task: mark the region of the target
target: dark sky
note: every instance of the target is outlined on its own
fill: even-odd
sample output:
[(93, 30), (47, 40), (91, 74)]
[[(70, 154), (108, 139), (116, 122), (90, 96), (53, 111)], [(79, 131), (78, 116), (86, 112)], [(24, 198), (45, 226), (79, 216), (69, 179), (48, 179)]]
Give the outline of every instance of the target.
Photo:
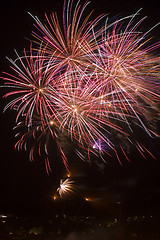
[[(125, 202), (126, 212), (132, 209), (145, 212), (148, 208), (150, 212), (155, 212), (160, 210), (159, 204), (160, 200), (160, 183), (159, 176), (160, 166), (159, 159), (156, 161), (152, 159), (138, 159), (135, 157), (131, 163), (125, 163), (122, 167), (116, 162), (107, 164), (103, 172), (98, 170), (96, 166), (91, 166), (83, 164), (78, 161), (76, 168), (81, 169), (73, 173), (74, 177), (78, 179), (79, 187), (84, 194), (93, 196), (97, 199), (103, 199), (103, 203), (111, 198), (113, 202), (120, 201)], [(0, 213), (4, 208), (11, 212), (19, 208), (26, 209), (30, 206), (48, 205), (50, 201), (50, 197), (58, 186), (59, 179), (63, 176), (63, 171), (61, 171), (53, 165), (53, 172), (49, 177), (46, 173), (44, 165), (42, 161), (37, 161), (34, 163), (29, 162), (27, 153), (23, 152), (18, 152), (14, 150), (15, 139), (12, 129), (14, 126), (14, 116), (13, 112), (8, 111), (3, 114), (2, 112), (6, 102), (2, 99), (3, 89), (0, 93), (1, 98), (0, 111), (1, 152), (0, 165)], [(55, 1), (51, 0), (41, 1), (31, 0), (33, 1), (5, 1), (1, 7), (0, 14), (0, 30), (1, 34), (0, 57), (0, 71), (6, 71), (10, 68), (5, 56), (15, 59), (14, 47), (20, 54), (24, 47), (29, 47), (29, 42), (27, 39), (31, 39), (31, 32), (33, 29), (33, 21), (27, 12), (31, 12), (33, 15), (37, 15), (43, 21), (44, 12), (50, 13), (53, 9), (61, 13), (63, 2), (62, 0)], [(124, 16), (136, 12), (140, 7), (144, 8), (141, 12), (142, 16), (149, 16), (144, 27), (146, 28), (155, 24), (159, 21), (159, 1), (151, 1), (117, 1), (95, 0), (89, 4), (88, 11), (95, 8), (95, 16), (104, 12), (108, 13), (112, 19), (115, 15)], [(159, 27), (154, 33), (157, 39), (159, 36)], [(55, 158), (60, 159), (57, 153)]]

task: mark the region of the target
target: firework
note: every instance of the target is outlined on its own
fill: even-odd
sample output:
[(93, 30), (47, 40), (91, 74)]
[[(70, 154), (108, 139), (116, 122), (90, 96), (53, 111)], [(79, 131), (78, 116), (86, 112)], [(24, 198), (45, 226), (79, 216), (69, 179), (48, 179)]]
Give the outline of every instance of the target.
[[(89, 59), (87, 56), (88, 45), (94, 49), (94, 43), (93, 28), (97, 26), (102, 19), (104, 18), (104, 14), (97, 17), (94, 21), (90, 20), (92, 12), (83, 19), (84, 12), (89, 2), (87, 2), (81, 7), (78, 0), (77, 4), (73, 0), (69, 0), (68, 3), (64, 0), (63, 13), (63, 24), (62, 28), (61, 28), (57, 14), (53, 12), (49, 17), (45, 13), (46, 24), (44, 25), (38, 18), (31, 15), (34, 19), (36, 23), (36, 30), (32, 33), (36, 40), (35, 41), (38, 45), (41, 44), (46, 48), (45, 51), (46, 53), (45, 58), (47, 59), (54, 55), (56, 57), (56, 61), (54, 62), (53, 67), (56, 65), (57, 70), (72, 71), (77, 70), (83, 73), (84, 67), (88, 69), (89, 67)], [(100, 36), (103, 29), (97, 27), (96, 37)]]
[(94, 55), (95, 57), (94, 63), (95, 67), (95, 75), (97, 88), (101, 95), (101, 103), (103, 107), (107, 106), (114, 108), (115, 112), (108, 112), (118, 118), (122, 118), (129, 125), (129, 118), (136, 119), (149, 135), (150, 134), (149, 130), (145, 126), (140, 117), (146, 117), (146, 110), (149, 106), (152, 109), (156, 109), (157, 102), (159, 102), (159, 69), (160, 67), (159, 62), (160, 58), (152, 54), (152, 51), (159, 48), (159, 42), (150, 46), (146, 46), (148, 39), (145, 39), (149, 31), (146, 33), (140, 33), (137, 28), (144, 19), (142, 19), (137, 23), (132, 26), (132, 23), (135, 16), (134, 14), (122, 32), (122, 22), (120, 28), (118, 21), (114, 23), (113, 28), (102, 36), (102, 40), (100, 45), (96, 44), (99, 54), (98, 56)]
[(16, 123), (21, 115), (26, 117), (25, 123), (27, 126), (32, 125), (32, 119), (35, 114), (41, 116), (42, 125), (44, 121), (50, 122), (50, 118), (52, 110), (49, 103), (52, 101), (52, 97), (51, 93), (50, 84), (51, 79), (48, 73), (50, 63), (45, 64), (43, 56), (45, 54), (41, 50), (37, 52), (37, 55), (35, 56), (32, 55), (32, 48), (29, 57), (24, 49), (24, 57), (20, 57), (17, 53), (18, 58), (14, 61), (10, 59), (9, 60), (12, 64), (11, 68), (15, 73), (11, 74), (6, 73), (6, 77), (4, 77), (5, 82), (5, 86), (11, 89), (4, 97), (11, 97), (12, 95), (13, 100), (11, 101), (5, 106), (4, 111), (8, 108), (13, 109), (17, 111), (17, 114)]
[(17, 140), (16, 144), (15, 145), (15, 149), (20, 150), (24, 149), (25, 151), (29, 151), (29, 157), (30, 161), (35, 161), (40, 158), (44, 160), (46, 169), (48, 175), (52, 171), (49, 160), (52, 154), (51, 152), (53, 151), (53, 147), (58, 150), (61, 154), (62, 159), (65, 166), (69, 173), (69, 170), (68, 161), (64, 153), (63, 148), (60, 143), (60, 139), (59, 132), (55, 123), (53, 120), (50, 120), (49, 125), (48, 122), (42, 124), (40, 117), (41, 116), (34, 116), (32, 126), (26, 126), (25, 124), (25, 120), (17, 123), (17, 125), (13, 128), (16, 132), (15, 136)]
[(60, 186), (57, 190), (58, 194), (59, 192), (60, 197), (65, 197), (71, 195), (73, 195), (74, 191), (74, 181), (73, 181), (69, 178), (65, 179), (64, 182), (61, 178), (60, 182)]
[[(159, 119), (159, 102), (160, 98), (159, 85), (160, 57), (153, 53), (159, 48), (160, 42), (150, 44), (149, 34), (155, 26), (144, 33), (139, 31), (139, 27), (146, 17), (136, 20), (139, 11), (132, 15), (119, 19), (114, 22), (109, 22), (108, 18), (104, 21), (104, 14), (97, 17), (94, 21), (90, 21), (91, 13), (83, 19), (84, 11), (87, 6), (88, 2), (81, 7), (79, 2), (75, 5), (73, 1), (64, 1), (63, 14), (63, 26), (61, 27), (56, 13), (52, 13), (49, 18), (46, 14), (46, 26), (36, 17), (32, 16), (36, 23), (36, 29), (33, 33), (35, 46), (31, 44), (30, 51), (24, 50), (24, 56), (20, 57), (16, 52), (18, 58), (14, 61), (9, 59), (13, 73), (5, 73), (4, 82), (4, 87), (8, 87), (9, 91), (3, 96), (11, 99), (4, 109), (14, 109), (17, 113), (16, 121), (19, 139), (16, 144), (17, 149), (28, 146), (28, 139), (32, 139), (30, 143), (30, 159), (35, 160), (37, 148), (39, 156), (45, 155), (46, 167), (48, 174), (50, 170), (48, 143), (50, 139), (54, 140), (61, 154), (65, 166), (69, 172), (68, 162), (61, 139), (66, 135), (70, 141), (74, 143), (76, 153), (83, 160), (91, 160), (93, 155), (106, 161), (105, 155), (109, 157), (116, 156), (120, 164), (119, 151), (129, 161), (128, 152), (128, 145), (135, 146), (144, 158), (146, 153), (154, 157), (150, 151), (135, 137), (135, 128), (141, 128), (149, 137), (158, 136), (155, 130), (153, 131), (149, 125), (150, 118)], [(69, 189), (73, 182), (67, 179), (60, 185), (58, 192), (61, 196)]]

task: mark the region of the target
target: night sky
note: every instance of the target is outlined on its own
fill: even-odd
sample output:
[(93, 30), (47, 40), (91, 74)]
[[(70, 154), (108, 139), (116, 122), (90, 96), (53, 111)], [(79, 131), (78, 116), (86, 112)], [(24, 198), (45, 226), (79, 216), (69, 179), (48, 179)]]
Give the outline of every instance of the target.
[[(124, 161), (122, 167), (115, 159), (108, 161), (103, 169), (93, 164), (82, 163), (77, 157), (71, 157), (71, 173), (77, 184), (77, 188), (80, 193), (85, 196), (91, 197), (99, 202), (99, 206), (95, 206), (96, 211), (102, 213), (103, 211), (107, 213), (110, 206), (119, 201), (124, 205), (124, 211), (128, 214), (145, 213), (152, 214), (158, 214), (160, 210), (160, 181), (159, 177), (160, 165), (160, 156), (158, 152), (159, 142), (155, 141), (157, 161), (152, 158), (144, 159), (134, 152), (132, 154), (132, 162)], [(34, 162), (29, 161), (27, 152), (19, 152), (14, 150), (15, 139), (13, 129), (14, 125), (15, 113), (9, 110), (3, 114), (3, 109), (8, 100), (2, 99), (4, 90), (0, 89), (0, 96), (1, 101), (0, 108), (1, 155), (0, 162), (0, 211), (16, 212), (17, 211), (21, 212), (26, 211), (35, 211), (35, 209), (43, 209), (55, 208), (54, 204), (51, 200), (51, 196), (55, 193), (61, 178), (65, 177), (65, 168), (58, 163), (62, 160), (55, 146), (53, 157), (52, 167), (53, 171), (48, 177), (43, 160), (38, 160)], [(24, 48), (29, 48), (29, 39), (31, 39), (31, 33), (33, 29), (33, 20), (27, 12), (37, 15), (42, 22), (44, 18), (44, 12), (50, 13), (54, 9), (61, 15), (63, 3), (62, 0), (55, 1), (51, 0), (41, 1), (31, 0), (33, 1), (4, 1), (1, 7), (0, 20), (1, 43), (0, 60), (0, 72), (9, 70), (9, 63), (5, 57), (15, 58), (14, 48), (21, 54)], [(118, 1), (94, 0), (89, 4), (88, 11), (95, 9), (93, 17), (104, 12), (109, 13), (109, 18), (114, 18), (114, 16), (124, 16), (135, 12), (142, 7), (141, 16), (148, 16), (147, 20), (142, 24), (145, 30), (159, 21), (159, 1), (153, 1)], [(154, 39), (159, 39), (160, 26), (153, 31)]]

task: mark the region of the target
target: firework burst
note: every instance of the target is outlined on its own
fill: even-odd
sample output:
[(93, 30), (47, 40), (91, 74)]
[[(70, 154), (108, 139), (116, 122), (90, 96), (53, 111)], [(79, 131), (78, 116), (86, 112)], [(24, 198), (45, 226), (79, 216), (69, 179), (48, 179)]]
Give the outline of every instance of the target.
[(58, 194), (59, 192), (60, 197), (67, 197), (65, 196), (73, 195), (74, 193), (74, 181), (73, 181), (69, 178), (65, 179), (64, 182), (61, 178), (60, 183), (60, 185), (58, 189), (57, 190)]
[[(19, 133), (16, 147), (19, 149), (26, 145), (29, 138), (34, 139), (33, 144), (30, 148), (30, 159), (34, 160), (35, 145), (35, 141), (38, 143), (38, 152), (41, 157), (44, 148), (46, 166), (47, 172), (51, 171), (49, 163), (49, 155), (47, 145), (48, 139), (52, 138), (56, 143), (61, 154), (65, 166), (69, 172), (68, 161), (60, 140), (60, 135), (68, 136), (71, 142), (75, 143), (76, 147), (75, 151), (81, 159), (90, 159), (94, 155), (101, 158), (106, 161), (104, 155), (111, 156), (115, 154), (121, 165), (118, 151), (129, 161), (127, 145), (134, 145), (144, 158), (145, 152), (153, 157), (152, 153), (141, 143), (135, 137), (134, 130), (134, 126), (141, 128), (151, 137), (159, 135), (147, 126), (151, 115), (157, 120), (159, 117), (159, 104), (160, 98), (159, 85), (160, 57), (153, 53), (160, 47), (160, 42), (151, 44), (148, 35), (155, 26), (144, 33), (139, 31), (139, 27), (146, 17), (136, 20), (139, 11), (132, 15), (119, 19), (114, 22), (109, 22), (108, 18), (104, 21), (105, 15), (101, 15), (93, 21), (90, 20), (91, 13), (83, 19), (84, 11), (88, 4), (88, 2), (81, 6), (79, 2), (75, 5), (73, 0), (67, 3), (64, 0), (63, 15), (63, 24), (62, 29), (56, 13), (52, 13), (49, 18), (45, 13), (46, 22), (46, 26), (36, 17), (32, 16), (36, 23), (35, 26), (37, 30), (33, 32), (35, 47), (31, 43), (30, 51), (24, 50), (24, 56), (20, 57), (16, 52), (18, 58), (14, 61), (9, 59), (13, 73), (5, 73), (4, 82), (3, 87), (8, 87), (9, 91), (3, 96), (11, 99), (4, 109), (14, 109), (17, 113), (16, 122)], [(58, 191), (61, 195), (69, 189), (62, 183)], [(71, 181), (66, 179), (66, 186)], [(25, 119), (22, 125), (22, 118)]]
[[(11, 97), (12, 95), (13, 100), (8, 103), (5, 108), (4, 112), (7, 108), (14, 109), (18, 112), (16, 120), (17, 122), (20, 116), (25, 116), (26, 120), (26, 125), (32, 125), (32, 119), (35, 114), (41, 116), (42, 125), (44, 121), (50, 122), (50, 118), (52, 110), (49, 103), (53, 100), (50, 98), (52, 98), (50, 86), (51, 77), (48, 73), (48, 71), (50, 64), (44, 62), (44, 57), (43, 59), (44, 54), (40, 49), (35, 57), (32, 55), (32, 49), (31, 49), (29, 57), (24, 49), (24, 57), (20, 57), (17, 53), (18, 58), (14, 61), (11, 59), (8, 60), (12, 63), (11, 69), (15, 72), (11, 74), (6, 73), (7, 77), (4, 77), (5, 82), (5, 86), (11, 89), (4, 97)], [(52, 78), (53, 80), (53, 75)]]
[[(38, 45), (41, 44), (46, 48), (46, 54), (45, 58), (47, 59), (54, 55), (56, 57), (56, 61), (54, 61), (53, 67), (55, 67), (59, 70), (70, 71), (78, 70), (83, 73), (84, 67), (89, 68), (89, 59), (87, 56), (88, 44), (94, 50), (94, 43), (93, 28), (97, 26), (102, 19), (104, 18), (104, 14), (97, 17), (94, 21), (90, 20), (92, 12), (83, 19), (84, 12), (89, 2), (86, 2), (82, 7), (79, 0), (76, 4), (73, 0), (69, 0), (68, 3), (64, 0), (63, 13), (63, 27), (61, 28), (57, 14), (53, 12), (50, 17), (45, 14), (46, 24), (44, 25), (38, 18), (31, 15), (34, 19), (36, 23), (36, 31), (33, 32), (33, 36), (35, 37), (35, 41)], [(104, 28), (97, 28), (96, 37), (100, 36)]]

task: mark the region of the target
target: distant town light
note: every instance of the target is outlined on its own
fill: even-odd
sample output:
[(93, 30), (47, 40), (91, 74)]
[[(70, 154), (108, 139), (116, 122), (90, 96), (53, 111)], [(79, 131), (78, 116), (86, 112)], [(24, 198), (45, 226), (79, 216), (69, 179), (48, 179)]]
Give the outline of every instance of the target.
[(0, 218), (7, 218), (7, 215), (0, 215)]

